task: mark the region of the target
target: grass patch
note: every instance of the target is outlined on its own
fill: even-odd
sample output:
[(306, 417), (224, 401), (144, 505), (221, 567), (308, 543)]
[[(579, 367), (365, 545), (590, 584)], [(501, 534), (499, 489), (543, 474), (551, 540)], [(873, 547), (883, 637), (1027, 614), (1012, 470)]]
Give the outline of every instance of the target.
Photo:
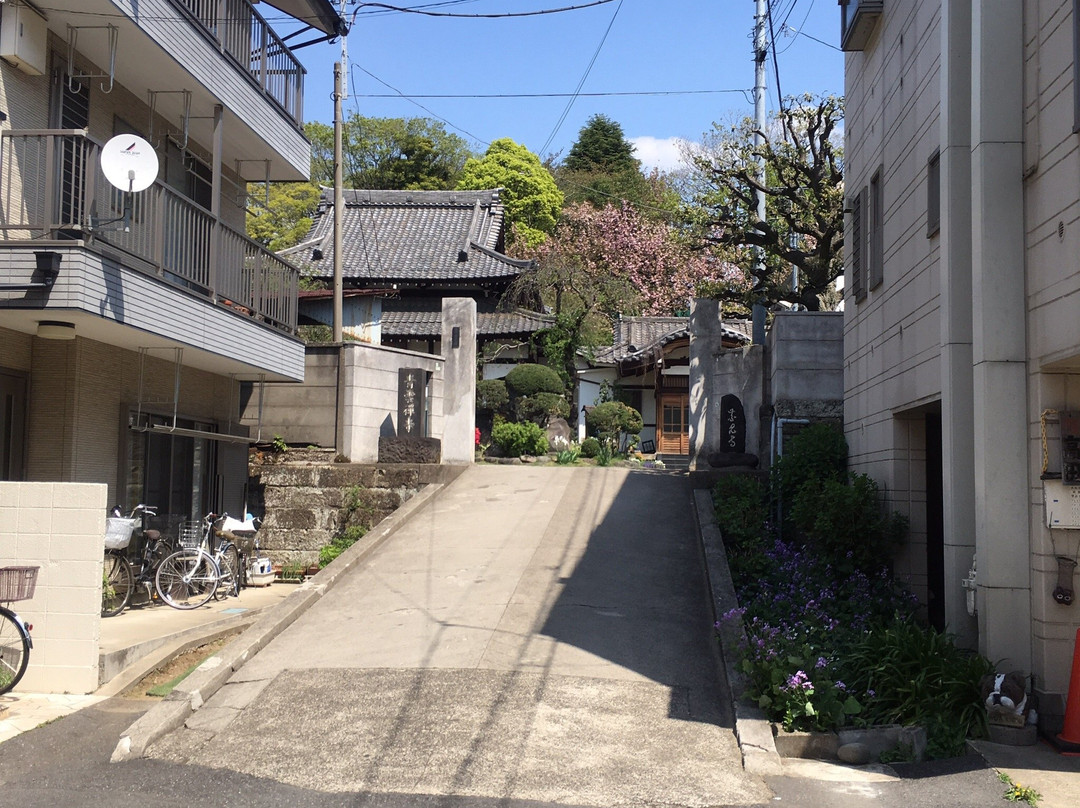
[(166, 696), (182, 681), (186, 678), (202, 663), (200, 661), (178, 675), (166, 682), (157, 685), (145, 691), (147, 696), (162, 698)]

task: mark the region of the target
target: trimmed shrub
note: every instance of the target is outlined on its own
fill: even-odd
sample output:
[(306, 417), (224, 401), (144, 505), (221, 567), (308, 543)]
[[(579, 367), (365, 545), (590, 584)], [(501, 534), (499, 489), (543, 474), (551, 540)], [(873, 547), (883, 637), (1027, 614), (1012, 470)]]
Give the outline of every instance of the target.
[(509, 402), (509, 395), (505, 381), (501, 379), (490, 379), (476, 382), (476, 407), (478, 411), (484, 411), (494, 413), (504, 413)]
[(502, 423), (494, 426), (492, 436), (493, 440), (508, 457), (517, 457), (523, 455), (541, 455), (547, 452), (548, 444), (546, 434), (537, 424), (530, 422), (520, 423)]
[(599, 454), (601, 447), (597, 438), (589, 436), (582, 441), (580, 448), (581, 456), (588, 458), (594, 458)]
[(826, 479), (805, 481), (795, 496), (790, 509), (791, 519), (804, 533), (808, 541), (816, 550), (836, 559), (839, 567), (848, 571), (856, 569), (872, 571), (887, 563), (907, 534), (907, 519), (897, 512), (883, 514), (878, 487), (875, 481), (865, 474), (851, 473), (846, 480)]
[(563, 382), (556, 371), (549, 367), (536, 364), (521, 364), (513, 368), (505, 377), (505, 383), (509, 392), (514, 398), (533, 397), (543, 392), (561, 395), (565, 389)]
[(552, 418), (568, 418), (570, 410), (569, 405), (563, 396), (553, 393), (541, 392), (532, 397), (525, 397), (518, 400), (516, 407), (518, 419), (532, 421), (543, 427)]
[(640, 433), (643, 423), (640, 413), (627, 405), (617, 401), (611, 401), (597, 405), (586, 413), (586, 425), (589, 431), (600, 439), (601, 443), (607, 444), (610, 448), (614, 448), (618, 441), (620, 434), (636, 435)]

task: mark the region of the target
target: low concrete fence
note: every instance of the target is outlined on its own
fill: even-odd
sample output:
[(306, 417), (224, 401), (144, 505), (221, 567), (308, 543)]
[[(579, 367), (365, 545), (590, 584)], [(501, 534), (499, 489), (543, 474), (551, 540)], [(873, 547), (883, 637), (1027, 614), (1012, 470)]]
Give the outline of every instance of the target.
[(40, 566), (34, 597), (9, 605), (32, 626), (33, 647), (27, 670), (16, 691), (87, 694), (98, 688), (102, 560), (108, 490), (105, 484), (0, 482), (0, 566)]

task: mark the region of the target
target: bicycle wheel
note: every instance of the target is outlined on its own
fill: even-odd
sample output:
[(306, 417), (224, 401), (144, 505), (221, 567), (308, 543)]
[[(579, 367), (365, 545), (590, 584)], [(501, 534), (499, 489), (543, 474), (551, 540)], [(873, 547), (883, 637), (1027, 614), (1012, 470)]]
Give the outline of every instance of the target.
[(215, 598), (222, 599), (232, 596), (238, 595), (240, 579), (240, 563), (238, 550), (235, 545), (227, 542), (220, 546), (215, 556), (215, 560), (218, 564), (221, 574), (221, 578), (215, 594)]
[(155, 588), (161, 600), (174, 608), (185, 610), (195, 609), (205, 604), (214, 596), (220, 576), (220, 572), (212, 557), (203, 551), (182, 549), (166, 557), (159, 566), (155, 575)]
[(14, 688), (22, 677), (27, 667), (30, 648), (30, 638), (12, 612), (0, 606), (0, 694), (4, 694)]
[(122, 553), (110, 550), (106, 550), (104, 555), (101, 617), (109, 617), (119, 615), (128, 605), (132, 597), (134, 586), (134, 579), (130, 565)]

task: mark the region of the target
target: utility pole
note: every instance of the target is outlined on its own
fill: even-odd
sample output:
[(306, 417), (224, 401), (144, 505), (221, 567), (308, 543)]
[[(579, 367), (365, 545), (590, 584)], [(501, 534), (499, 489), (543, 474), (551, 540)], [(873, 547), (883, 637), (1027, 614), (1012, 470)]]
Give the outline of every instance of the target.
[[(343, 341), (343, 217), (344, 203), (343, 180), (343, 115), (342, 111), (343, 89), (343, 74), (347, 67), (347, 34), (342, 34), (341, 61), (336, 63), (334, 69), (334, 174), (333, 289), (333, 341), (339, 343)], [(341, 1), (341, 16), (344, 20), (346, 0)]]
[[(760, 150), (764, 143), (764, 134), (767, 122), (766, 101), (766, 57), (767, 53), (766, 28), (767, 0), (756, 0), (754, 35), (755, 82), (754, 87), (755, 124), (754, 143), (755, 150)], [(765, 320), (765, 308), (760, 304), (754, 304), (752, 311), (752, 342), (756, 344), (764, 344)], [(766, 218), (766, 195), (760, 188), (756, 193), (756, 214), (759, 221), (764, 222)], [(760, 246), (754, 249), (755, 257), (755, 270), (759, 277), (763, 277), (765, 265), (765, 252)], [(759, 183), (763, 185), (766, 178), (766, 168), (764, 155), (759, 155), (757, 159), (758, 169), (756, 176)]]

